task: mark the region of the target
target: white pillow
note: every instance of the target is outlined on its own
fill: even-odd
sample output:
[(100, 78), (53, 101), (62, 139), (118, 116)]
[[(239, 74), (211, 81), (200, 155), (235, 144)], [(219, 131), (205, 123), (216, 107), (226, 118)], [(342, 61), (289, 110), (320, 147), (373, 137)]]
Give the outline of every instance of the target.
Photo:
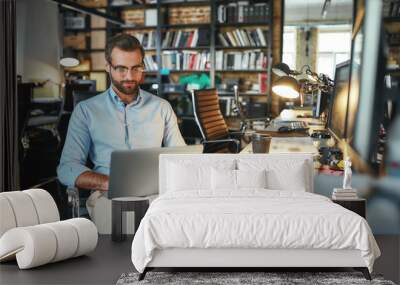
[(211, 168), (211, 186), (212, 190), (236, 190), (237, 186), (236, 180), (236, 170)]
[(265, 170), (258, 170), (253, 171), (243, 170), (234, 170), (218, 169), (212, 168), (211, 172), (212, 182), (212, 190), (237, 190), (243, 188), (267, 188), (267, 179)]
[(308, 178), (306, 174), (306, 165), (304, 162), (296, 165), (290, 169), (290, 175), (286, 172), (280, 169), (271, 169), (267, 172), (268, 188), (271, 189), (276, 190), (299, 191), (306, 191), (308, 183), (307, 184)]
[(196, 166), (189, 167), (188, 166), (172, 163), (169, 166), (168, 188), (172, 191), (183, 191), (193, 189), (205, 189), (210, 188), (210, 181), (206, 178), (210, 173), (210, 167), (194, 167)]
[(237, 161), (239, 170), (258, 171), (256, 170), (265, 169), (266, 171), (267, 188), (274, 190), (303, 191), (312, 191), (312, 185), (313, 181), (310, 181), (310, 171), (312, 171), (308, 165), (308, 160), (306, 159), (269, 158), (261, 159), (245, 159), (239, 158)]
[(236, 171), (237, 179), (237, 188), (267, 188), (267, 172), (264, 168), (263, 170), (256, 171), (244, 170), (238, 170)]
[(211, 180), (211, 169), (213, 168), (218, 169), (231, 170), (235, 169), (235, 160), (217, 160), (207, 159), (195, 159), (189, 160), (185, 159), (168, 162), (166, 166), (167, 168), (167, 191), (203, 190), (211, 190), (212, 186)]

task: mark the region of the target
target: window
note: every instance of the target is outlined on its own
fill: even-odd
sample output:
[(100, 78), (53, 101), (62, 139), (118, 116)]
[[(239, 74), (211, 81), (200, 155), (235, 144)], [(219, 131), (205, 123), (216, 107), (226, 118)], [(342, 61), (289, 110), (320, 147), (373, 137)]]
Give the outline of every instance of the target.
[(328, 75), (332, 79), (334, 79), (334, 76), (336, 65), (349, 59), (350, 59), (351, 45), (351, 30), (350, 26), (348, 30), (336, 31), (329, 31), (320, 30), (318, 37), (317, 64), (317, 73), (323, 73)]
[(282, 61), (288, 65), (292, 70), (296, 70), (296, 47), (297, 43), (296, 36), (296, 29), (290, 27), (286, 27), (284, 28), (283, 41), (283, 48)]

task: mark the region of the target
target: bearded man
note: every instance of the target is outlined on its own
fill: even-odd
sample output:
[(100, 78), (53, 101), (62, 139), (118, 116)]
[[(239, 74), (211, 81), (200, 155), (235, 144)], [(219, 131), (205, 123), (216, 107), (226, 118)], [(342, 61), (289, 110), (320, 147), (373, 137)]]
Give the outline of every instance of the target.
[[(179, 130), (176, 117), (169, 103), (165, 100), (139, 88), (144, 78), (144, 50), (137, 38), (126, 34), (119, 34), (109, 40), (105, 49), (106, 70), (110, 77), (111, 85), (109, 89), (103, 93), (81, 102), (75, 107), (70, 120), (65, 144), (57, 171), (60, 182), (68, 186), (83, 189), (94, 190), (87, 202), (88, 210), (92, 217), (94, 208), (100, 197), (108, 200), (102, 207), (111, 208), (110, 203), (105, 192), (108, 191), (111, 153), (115, 150), (125, 150), (148, 147), (175, 146), (181, 146), (185, 143)], [(89, 157), (94, 166), (92, 170), (86, 164)], [(107, 230), (99, 230), (99, 232), (109, 232), (111, 226), (107, 225)]]

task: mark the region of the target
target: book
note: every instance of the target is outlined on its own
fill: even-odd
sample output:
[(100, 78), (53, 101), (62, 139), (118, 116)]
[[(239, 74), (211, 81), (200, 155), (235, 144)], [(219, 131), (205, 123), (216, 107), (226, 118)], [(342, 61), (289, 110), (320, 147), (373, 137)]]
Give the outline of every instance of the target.
[(218, 36), (219, 41), (221, 45), (225, 47), (229, 47), (229, 45), (228, 41), (227, 41), (222, 33), (219, 33)]
[(199, 28), (198, 31), (198, 40), (197, 45), (200, 46), (208, 46), (210, 43), (210, 37), (211, 39), (210, 33), (210, 29), (206, 28)]
[(334, 195), (332, 195), (332, 199), (337, 200), (358, 200), (358, 197), (357, 196), (351, 197), (338, 197)]
[(244, 7), (246, 7), (250, 4), (249, 3), (248, 1), (238, 1), (237, 4), (237, 22), (239, 23), (243, 23), (244, 21)]
[(145, 26), (157, 26), (157, 9), (146, 9), (145, 12)]

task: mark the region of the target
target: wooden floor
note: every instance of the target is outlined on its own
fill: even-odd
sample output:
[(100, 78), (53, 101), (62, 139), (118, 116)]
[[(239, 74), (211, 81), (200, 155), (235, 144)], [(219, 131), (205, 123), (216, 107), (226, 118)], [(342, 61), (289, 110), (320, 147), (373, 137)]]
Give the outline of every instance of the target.
[(16, 261), (0, 264), (0, 285), (17, 284), (115, 284), (122, 273), (135, 271), (130, 257), (132, 237), (120, 243), (111, 242), (111, 236), (101, 234), (96, 250), (86, 256), (83, 256), (27, 270), (19, 270)]

